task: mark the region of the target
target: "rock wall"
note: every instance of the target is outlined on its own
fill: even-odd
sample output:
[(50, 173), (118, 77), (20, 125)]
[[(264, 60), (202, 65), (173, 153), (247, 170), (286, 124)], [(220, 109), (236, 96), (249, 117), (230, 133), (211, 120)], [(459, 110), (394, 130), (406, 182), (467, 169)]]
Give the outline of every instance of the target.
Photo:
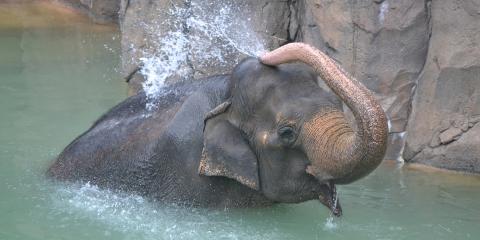
[[(226, 73), (241, 59), (248, 55), (258, 54), (261, 49), (271, 49), (292, 41), (307, 42), (325, 51), (377, 95), (389, 118), (390, 144), (387, 154), (387, 159), (404, 159), (408, 162), (417, 162), (444, 168), (475, 172), (480, 172), (480, 122), (480, 0), (286, 0), (247, 0), (243, 1), (225, 0), (110, 0), (76, 0), (83, 3), (120, 2), (119, 21), (122, 31), (122, 51), (124, 76), (129, 83), (132, 94), (141, 89), (143, 84), (154, 85), (158, 78), (149, 83), (149, 77), (158, 76), (160, 72), (172, 73), (160, 81), (174, 81), (186, 77), (197, 78), (208, 75)], [(147, 73), (145, 64), (157, 65), (162, 68)], [(174, 62), (173, 66), (164, 66), (163, 62)], [(251, 47), (259, 42), (261, 47)]]
[(465, 0), (463, 1), (431, 1), (432, 28), (426, 63), (418, 82), (411, 115), (407, 129), (408, 134), (404, 154), (405, 161), (422, 163), (438, 167), (473, 172), (480, 172), (480, 124), (476, 124), (480, 121), (480, 0)]

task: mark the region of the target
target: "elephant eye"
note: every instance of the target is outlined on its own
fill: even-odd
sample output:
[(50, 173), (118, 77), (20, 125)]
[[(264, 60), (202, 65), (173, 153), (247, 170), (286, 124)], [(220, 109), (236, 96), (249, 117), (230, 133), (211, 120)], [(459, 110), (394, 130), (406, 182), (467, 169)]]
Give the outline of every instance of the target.
[(295, 131), (292, 127), (288, 126), (283, 126), (285, 127), (281, 127), (278, 131), (278, 134), (284, 143), (289, 145), (294, 143), (296, 139), (296, 135)]

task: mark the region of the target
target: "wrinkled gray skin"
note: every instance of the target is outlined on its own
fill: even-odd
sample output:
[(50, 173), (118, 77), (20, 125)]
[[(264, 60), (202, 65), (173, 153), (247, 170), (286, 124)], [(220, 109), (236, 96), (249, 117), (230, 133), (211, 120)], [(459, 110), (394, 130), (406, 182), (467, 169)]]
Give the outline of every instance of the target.
[[(218, 207), (243, 207), (268, 205), (279, 202), (296, 203), (319, 198), (336, 216), (341, 214), (340, 204), (336, 204), (336, 192), (333, 179), (315, 176), (306, 170), (314, 161), (307, 156), (306, 144), (317, 143), (307, 139), (311, 134), (302, 133), (303, 124), (318, 116), (323, 116), (332, 112), (341, 113), (341, 103), (336, 96), (323, 90), (317, 85), (316, 74), (305, 65), (284, 64), (277, 67), (264, 65), (254, 58), (248, 58), (236, 66), (231, 75), (218, 76), (196, 81), (174, 85), (165, 89), (166, 94), (157, 100), (158, 108), (150, 113), (145, 109), (146, 97), (142, 94), (130, 97), (112, 109), (94, 123), (91, 128), (68, 145), (48, 170), (48, 175), (60, 180), (89, 182), (101, 187), (132, 192), (163, 202), (171, 202), (195, 206)], [(334, 118), (332, 124), (339, 120)]]

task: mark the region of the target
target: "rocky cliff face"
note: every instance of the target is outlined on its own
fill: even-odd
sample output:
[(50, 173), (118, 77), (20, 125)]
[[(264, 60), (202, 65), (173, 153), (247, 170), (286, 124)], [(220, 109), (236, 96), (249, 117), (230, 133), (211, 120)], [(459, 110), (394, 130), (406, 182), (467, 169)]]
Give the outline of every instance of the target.
[[(122, 29), (123, 65), (124, 73), (133, 93), (145, 86), (155, 85), (155, 81), (175, 81), (184, 77), (200, 77), (215, 74), (227, 73), (242, 58), (293, 41), (307, 42), (321, 49), (338, 61), (344, 68), (376, 93), (389, 118), (391, 144), (386, 158), (395, 159), (402, 157), (408, 162), (416, 162), (446, 168), (480, 173), (480, 116), (480, 0), (361, 0), (343, 1), (321, 0), (251, 0), (245, 1), (223, 0), (116, 0), (77, 0), (94, 3), (120, 2), (119, 21)], [(145, 64), (161, 66), (153, 71), (145, 71)], [(170, 74), (157, 78), (162, 71)], [(175, 64), (161, 65), (166, 62)]]
[(407, 131), (408, 135), (404, 153), (406, 161), (423, 163), (444, 168), (474, 172), (480, 172), (480, 124), (476, 124), (480, 121), (480, 0), (465, 0), (463, 1), (431, 1), (431, 31), (425, 65), (419, 78), (414, 99), (411, 117), (408, 122)]

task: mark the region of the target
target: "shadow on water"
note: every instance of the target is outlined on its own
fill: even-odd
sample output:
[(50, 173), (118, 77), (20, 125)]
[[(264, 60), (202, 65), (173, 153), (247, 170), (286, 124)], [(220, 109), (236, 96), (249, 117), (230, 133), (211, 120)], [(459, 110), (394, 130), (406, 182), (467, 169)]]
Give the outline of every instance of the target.
[(330, 218), (328, 210), (316, 201), (290, 205), (282, 204), (270, 208), (250, 209), (195, 209), (157, 204), (138, 196), (104, 190), (88, 184), (70, 184), (52, 183), (44, 178), (44, 170), (66, 144), (83, 131), (99, 116), (126, 96), (125, 84), (116, 70), (119, 63), (119, 34), (117, 28), (94, 25), (83, 17), (69, 11), (40, 2), (22, 5), (0, 3), (0, 215), (0, 239), (477, 239), (480, 234), (478, 226), (480, 219), (480, 177), (444, 172), (419, 170), (386, 162), (370, 176), (353, 184), (338, 187), (344, 213), (342, 218)]

